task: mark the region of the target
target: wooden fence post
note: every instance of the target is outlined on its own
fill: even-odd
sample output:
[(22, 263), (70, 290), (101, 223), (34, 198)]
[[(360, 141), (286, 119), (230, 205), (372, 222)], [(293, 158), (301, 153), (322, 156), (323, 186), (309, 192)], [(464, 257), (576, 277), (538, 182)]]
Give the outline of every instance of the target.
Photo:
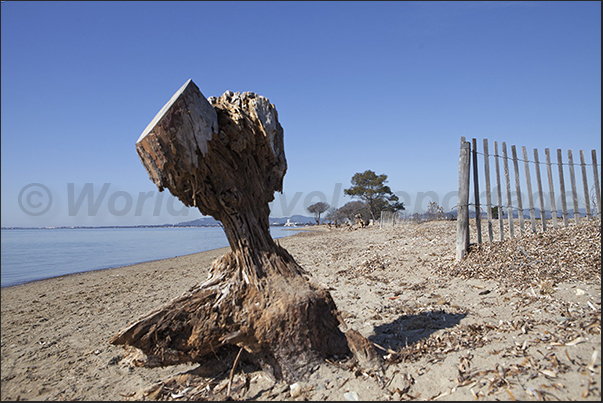
[(596, 150), (592, 149), (594, 150), (591, 150), (591, 155), (593, 167), (594, 180), (596, 196), (597, 204), (597, 215), (601, 217), (601, 193), (599, 179), (598, 165), (597, 164)]
[(579, 151), (580, 155), (581, 167), (583, 187), (584, 197), (585, 201), (585, 205), (587, 220), (592, 218), (590, 202), (588, 185), (587, 180), (586, 166), (584, 153), (583, 149)]
[(547, 172), (549, 188), (549, 194), (551, 205), (552, 215), (553, 229), (557, 229), (558, 226), (557, 221), (557, 213), (555, 196), (554, 189), (554, 183), (552, 173), (551, 163), (550, 156), (550, 150), (547, 148), (545, 148), (545, 152), (547, 167)]
[(489, 241), (492, 242), (493, 240), (492, 215), (491, 194), (490, 177), (489, 166), (488, 143), (488, 139), (483, 139), (484, 157), (485, 184), (486, 188), (487, 217), (488, 223), (488, 231)]
[(479, 186), (478, 173), (477, 150), (477, 143), (475, 138), (473, 138), (472, 141), (473, 164), (474, 190), (475, 207), (476, 219), (477, 241), (478, 244), (482, 243), (481, 224), (481, 213), (479, 197)]
[(518, 207), (518, 216), (521, 234), (525, 233), (524, 232), (524, 222), (522, 202), (521, 193), (520, 183), (520, 179), (516, 149), (515, 145), (511, 145), (513, 159), (515, 178), (516, 188)]
[(566, 197), (564, 179), (563, 172), (562, 153), (562, 149), (557, 149), (557, 155), (559, 175), (560, 185), (561, 196), (562, 212), (564, 226), (568, 228), (568, 217)]
[(522, 146), (522, 151), (523, 155), (526, 180), (528, 196), (529, 208), (531, 224), (532, 232), (536, 232), (535, 214), (533, 202), (533, 197), (532, 193), (531, 180), (527, 150), (525, 146)]
[(510, 238), (514, 238), (514, 229), (513, 224), (514, 224), (512, 208), (511, 201), (511, 189), (509, 173), (508, 160), (507, 154), (506, 143), (502, 142), (503, 161), (504, 165), (504, 169), (506, 188), (507, 202), (508, 220), (509, 224)]
[(497, 188), (497, 200), (498, 206), (497, 204), (498, 217), (500, 232), (500, 241), (504, 240), (504, 217), (502, 199), (501, 185), (499, 163), (498, 146), (497, 141), (494, 141), (494, 152), (496, 176)]
[(546, 231), (546, 223), (545, 210), (543, 192), (541, 177), (540, 168), (539, 158), (537, 149), (536, 148), (532, 151), (534, 152), (535, 165), (535, 169), (540, 202), (540, 213), (542, 229), (543, 232)]
[(572, 150), (568, 148), (567, 154), (568, 152), (568, 160), (570, 176), (570, 180), (572, 192), (573, 209), (574, 215), (575, 224), (579, 224), (579, 219), (580, 215), (579, 210), (577, 190), (576, 186), (573, 159)]
[(465, 137), (461, 137), (461, 143), (459, 159), (459, 190), (457, 214), (457, 228), (456, 251), (456, 259), (461, 260), (465, 255), (469, 246), (469, 216), (468, 212), (469, 194), (470, 171), (471, 147), (470, 143), (465, 141)]

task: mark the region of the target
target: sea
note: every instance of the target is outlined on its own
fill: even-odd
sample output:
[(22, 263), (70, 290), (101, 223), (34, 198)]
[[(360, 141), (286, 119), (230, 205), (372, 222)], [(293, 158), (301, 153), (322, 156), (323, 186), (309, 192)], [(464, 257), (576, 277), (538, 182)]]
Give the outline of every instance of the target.
[[(1, 229), (1, 288), (64, 275), (95, 270), (113, 268), (143, 262), (186, 255), (228, 246), (228, 242), (222, 227), (148, 227), (118, 228), (64, 228), (42, 229)], [(292, 235), (300, 231), (290, 227), (271, 226), (270, 231), (274, 239)]]

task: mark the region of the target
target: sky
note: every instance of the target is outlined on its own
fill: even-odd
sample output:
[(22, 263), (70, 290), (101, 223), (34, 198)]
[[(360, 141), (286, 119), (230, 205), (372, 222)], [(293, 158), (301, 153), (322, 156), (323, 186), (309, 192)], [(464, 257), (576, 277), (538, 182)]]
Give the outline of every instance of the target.
[(338, 208), (352, 199), (342, 193), (355, 173), (370, 170), (388, 177), (387, 185), (403, 200), (408, 214), (424, 211), (427, 201), (421, 195), (429, 194), (448, 212), (454, 207), (458, 181), (460, 138), (502, 142), (531, 150), (560, 149), (584, 150), (590, 163), (590, 150), (595, 149), (601, 161), (601, 3), (576, 1), (500, 2), (345, 2), (227, 2), (118, 2), (23, 2), (1, 2), (1, 226), (149, 225), (189, 221), (203, 216), (194, 208), (186, 208), (166, 190), (160, 194), (137, 156), (134, 143), (158, 111), (188, 79), (192, 79), (206, 97), (222, 95), (226, 91), (252, 91), (269, 99), (275, 106), (282, 126), (288, 167), (282, 191), (271, 204), (271, 216), (281, 217), (299, 214), (310, 216), (304, 208), (320, 200)]

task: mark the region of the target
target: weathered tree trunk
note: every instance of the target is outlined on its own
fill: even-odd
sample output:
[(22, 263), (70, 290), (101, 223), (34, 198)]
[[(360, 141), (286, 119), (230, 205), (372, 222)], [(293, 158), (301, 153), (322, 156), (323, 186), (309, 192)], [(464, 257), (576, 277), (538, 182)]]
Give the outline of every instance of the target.
[(145, 354), (137, 363), (143, 366), (160, 366), (189, 362), (201, 362), (204, 358), (222, 351), (231, 353), (234, 346), (243, 347), (257, 363), (280, 379), (294, 379), (304, 375), (307, 364), (326, 356), (337, 355), (344, 356), (350, 352), (348, 341), (357, 349), (357, 332), (349, 333), (347, 338), (338, 326), (342, 323), (334, 302), (328, 291), (311, 284), (304, 275), (305, 271), (297, 264), (288, 252), (273, 241), (269, 231), (269, 202), (273, 200), (275, 191), (281, 191), (283, 178), (287, 168), (284, 152), (283, 133), (274, 106), (265, 98), (250, 92), (232, 94), (229, 90), (219, 98), (211, 97), (208, 101), (190, 79), (163, 108), (145, 130), (136, 144), (137, 151), (151, 179), (161, 190), (167, 188), (186, 205), (198, 207), (202, 214), (212, 216), (222, 223), (232, 250), (213, 263), (208, 280), (192, 289), (166, 306), (146, 316), (114, 336), (110, 342), (134, 347)]

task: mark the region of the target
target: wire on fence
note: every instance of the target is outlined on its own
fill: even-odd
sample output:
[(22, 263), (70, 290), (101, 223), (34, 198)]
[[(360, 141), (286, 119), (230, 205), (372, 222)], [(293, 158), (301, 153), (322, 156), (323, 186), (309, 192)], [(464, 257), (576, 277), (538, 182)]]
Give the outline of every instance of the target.
[[(601, 164), (587, 163), (585, 162), (584, 164), (580, 163), (563, 163), (562, 161), (561, 165), (566, 166), (571, 166), (569, 165), (578, 166), (584, 165), (589, 166), (595, 166), (595, 165), (600, 168)], [(490, 157), (501, 158), (501, 159), (505, 158), (509, 160), (512, 160), (512, 158), (506, 157), (501, 156), (503, 155), (487, 154), (477, 151), (475, 153), (482, 156), (486, 156)], [(542, 162), (529, 160), (529, 159), (526, 160), (521, 158), (517, 158), (517, 161), (526, 162), (541, 165), (545, 164)], [(559, 163), (557, 162), (552, 162), (549, 164), (554, 165), (559, 165)]]

